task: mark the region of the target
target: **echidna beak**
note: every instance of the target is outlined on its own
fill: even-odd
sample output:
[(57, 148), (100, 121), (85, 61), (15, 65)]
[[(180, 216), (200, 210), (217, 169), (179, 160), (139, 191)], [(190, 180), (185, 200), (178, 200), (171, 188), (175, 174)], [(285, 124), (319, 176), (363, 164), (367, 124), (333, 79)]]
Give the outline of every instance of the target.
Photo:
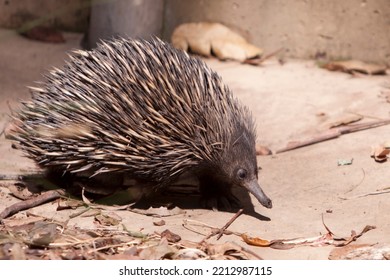
[(271, 199), (267, 197), (267, 196), (263, 191), (258, 183), (256, 179), (253, 180), (248, 182), (244, 185), (247, 190), (254, 195), (257, 199), (264, 207), (268, 208), (272, 208), (272, 203)]

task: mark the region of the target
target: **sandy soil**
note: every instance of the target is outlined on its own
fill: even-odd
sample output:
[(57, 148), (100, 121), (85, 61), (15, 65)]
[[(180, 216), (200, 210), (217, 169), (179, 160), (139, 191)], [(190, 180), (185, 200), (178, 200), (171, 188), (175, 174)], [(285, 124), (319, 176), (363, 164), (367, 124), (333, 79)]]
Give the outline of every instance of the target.
[[(336, 139), (284, 153), (258, 157), (261, 168), (260, 183), (265, 191), (273, 200), (274, 209), (265, 209), (251, 197), (256, 214), (243, 214), (229, 228), (234, 231), (243, 232), (266, 239), (309, 237), (326, 232), (321, 220), (322, 214), (328, 227), (337, 235), (348, 236), (352, 230), (360, 231), (366, 225), (375, 225), (376, 229), (369, 231), (355, 242), (362, 244), (390, 243), (390, 193), (359, 197), (389, 186), (389, 162), (377, 163), (370, 156), (371, 147), (390, 139), (390, 126), (380, 127), (342, 136)], [(219, 72), (238, 98), (252, 109), (258, 125), (258, 142), (274, 151), (284, 147), (289, 141), (307, 138), (324, 129), (326, 123), (346, 113), (364, 115), (362, 122), (389, 118), (390, 105), (380, 94), (388, 91), (389, 76), (364, 76), (354, 77), (348, 74), (328, 71), (317, 67), (313, 61), (288, 61), (282, 66), (276, 61), (269, 61), (260, 67), (208, 60), (209, 65)], [(82, 35), (66, 34), (67, 44), (48, 44), (28, 40), (4, 29), (0, 33), (0, 130), (4, 127), (9, 119), (10, 107), (16, 111), (19, 101), (30, 97), (26, 86), (34, 85), (34, 81), (41, 80), (42, 75), (53, 66), (61, 66), (68, 51), (78, 47)], [(234, 215), (228, 212), (214, 212), (187, 205), (184, 214), (164, 218), (166, 225), (160, 228), (153, 225), (154, 218), (121, 210), (117, 213), (129, 230), (141, 230), (146, 233), (168, 229), (181, 235), (183, 239), (198, 241), (204, 237), (182, 228), (183, 219), (191, 219), (221, 227)], [(333, 246), (318, 247), (301, 247), (288, 250), (278, 250), (267, 248), (249, 247), (265, 259), (327, 259)], [(22, 156), (20, 152), (11, 148), (11, 142), (0, 136), (0, 174), (19, 174), (36, 170), (34, 163)], [(63, 222), (72, 211), (55, 211), (57, 204), (49, 203), (28, 211)], [(18, 200), (10, 196), (7, 188), (0, 187), (0, 211)], [(88, 228), (96, 227), (92, 217), (81, 217), (70, 220), (68, 224)], [(230, 240), (247, 247), (238, 236), (224, 236), (219, 242)], [(353, 159), (352, 165), (338, 166), (338, 159)], [(210, 242), (217, 242), (214, 237)]]

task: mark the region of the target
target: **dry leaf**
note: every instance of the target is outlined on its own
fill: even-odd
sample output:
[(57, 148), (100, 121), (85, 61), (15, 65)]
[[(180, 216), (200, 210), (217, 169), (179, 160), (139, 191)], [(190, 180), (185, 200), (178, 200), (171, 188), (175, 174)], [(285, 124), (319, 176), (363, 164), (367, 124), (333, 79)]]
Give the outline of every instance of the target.
[(245, 234), (242, 234), (241, 237), (244, 241), (246, 243), (249, 245), (257, 246), (262, 247), (269, 247), (271, 243), (270, 241), (266, 240), (256, 237), (250, 237)]
[(382, 162), (386, 161), (390, 152), (390, 148), (384, 147), (389, 145), (387, 143), (380, 146), (378, 146), (372, 147), (371, 156), (372, 157), (378, 162)]
[(59, 31), (51, 27), (37, 26), (23, 32), (21, 32), (22, 35), (30, 39), (44, 42), (53, 43), (64, 43), (65, 41), (62, 32)]
[(256, 155), (271, 155), (272, 153), (272, 152), (268, 147), (260, 145), (261, 144), (256, 144)]
[(94, 217), (96, 221), (98, 221), (101, 225), (106, 226), (114, 226), (119, 224), (122, 219), (117, 215), (114, 213), (106, 213), (102, 214), (99, 214)]
[(166, 238), (167, 240), (168, 241), (174, 243), (179, 242), (181, 239), (182, 238), (178, 235), (174, 233), (173, 233), (167, 229), (165, 230), (160, 234), (162, 238)]
[(372, 75), (385, 75), (387, 67), (383, 65), (373, 64), (357, 60), (349, 60), (347, 61), (336, 61), (330, 62), (324, 65), (324, 69), (325, 68), (331, 71), (341, 71), (354, 74), (353, 73), (357, 72)]
[(21, 184), (17, 183), (13, 185), (10, 185), (8, 188), (12, 195), (19, 199), (24, 200), (30, 199), (30, 198), (35, 196), (35, 194), (31, 192), (30, 191), (27, 186), (22, 186)]
[(157, 226), (161, 226), (165, 225), (165, 221), (164, 220), (161, 220), (157, 221), (153, 221), (153, 225)]
[(252, 259), (261, 259), (260, 257), (246, 250), (240, 246), (234, 243), (228, 242), (226, 242), (222, 244), (205, 244), (206, 246), (206, 252), (211, 256), (209, 257), (213, 260), (232, 260), (243, 259), (247, 260)]
[(358, 234), (354, 231), (351, 232), (351, 236), (346, 238), (342, 237), (335, 237), (334, 235), (324, 223), (323, 224), (327, 231), (327, 233), (318, 236), (306, 238), (281, 239), (277, 239), (269, 241), (261, 239), (257, 237), (249, 237), (243, 233), (241, 236), (246, 243), (250, 245), (258, 246), (263, 247), (270, 247), (274, 249), (290, 249), (299, 246), (310, 246), (315, 247), (329, 245), (333, 245), (337, 247), (345, 246), (354, 241), (365, 233), (370, 230), (375, 229), (375, 226), (367, 226)]
[(254, 57), (262, 55), (262, 49), (248, 43), (243, 37), (221, 24), (217, 23), (210, 23), (202, 22), (200, 23), (189, 23), (178, 26), (173, 32), (171, 40), (174, 47), (186, 51), (191, 51), (191, 52), (206, 56), (210, 56), (213, 54), (220, 59), (232, 59), (242, 61)]
[(169, 259), (174, 255), (176, 254), (178, 250), (172, 246), (171, 246), (167, 244), (159, 244), (157, 245), (148, 247), (144, 249), (139, 253), (139, 257), (142, 259), (147, 260), (152, 260)]

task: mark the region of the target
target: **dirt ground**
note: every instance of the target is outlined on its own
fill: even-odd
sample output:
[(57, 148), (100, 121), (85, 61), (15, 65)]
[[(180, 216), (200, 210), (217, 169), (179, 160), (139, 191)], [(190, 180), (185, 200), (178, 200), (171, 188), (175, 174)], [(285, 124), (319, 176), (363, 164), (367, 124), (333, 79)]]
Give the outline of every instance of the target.
[[(336, 235), (349, 236), (352, 230), (360, 231), (367, 225), (377, 226), (357, 240), (356, 244), (390, 244), (390, 193), (366, 195), (389, 187), (389, 162), (379, 163), (370, 157), (371, 147), (390, 140), (390, 124), (342, 136), (332, 140), (283, 153), (257, 157), (261, 169), (259, 181), (267, 195), (273, 200), (273, 209), (265, 209), (251, 196), (256, 214), (243, 214), (230, 226), (230, 230), (269, 240), (283, 238), (312, 237), (326, 232), (322, 222), (322, 214), (326, 224)], [(390, 106), (383, 96), (389, 89), (390, 81), (389, 76), (354, 76), (345, 73), (328, 71), (320, 68), (312, 61), (287, 60), (282, 66), (277, 60), (270, 60), (258, 67), (231, 62), (222, 62), (210, 59), (206, 62), (220, 74), (239, 99), (250, 107), (257, 121), (258, 142), (274, 151), (284, 147), (291, 141), (309, 138), (326, 127), (326, 123), (346, 114), (363, 116), (362, 122), (389, 118)], [(42, 79), (42, 74), (55, 66), (61, 66), (66, 58), (66, 52), (79, 47), (82, 36), (78, 34), (65, 34), (66, 44), (51, 44), (28, 40), (8, 30), (0, 30), (0, 131), (9, 120), (10, 108), (17, 111), (19, 100), (30, 98), (27, 86), (33, 86), (35, 81)], [(168, 229), (185, 239), (197, 242), (205, 237), (182, 227), (185, 218), (221, 227), (234, 215), (228, 212), (216, 212), (186, 205), (184, 214), (164, 217), (166, 225), (158, 228), (152, 222), (160, 219), (125, 211), (116, 211), (128, 229), (151, 233)], [(327, 259), (334, 246), (311, 247), (303, 246), (287, 250), (247, 246), (238, 236), (225, 235), (218, 241), (213, 237), (210, 242), (232, 241), (255, 252), (265, 259)], [(0, 139), (0, 173), (8, 175), (23, 174), (36, 170), (34, 163), (22, 156), (20, 152), (11, 148), (11, 142), (2, 135)], [(29, 210), (30, 213), (59, 221), (66, 221), (73, 210), (56, 211), (57, 203), (47, 203)], [(0, 189), (0, 211), (19, 200), (9, 194), (9, 190), (3, 185)], [(91, 229), (98, 227), (92, 217), (79, 217), (69, 220), (68, 224)], [(353, 160), (351, 165), (338, 166), (338, 160)]]

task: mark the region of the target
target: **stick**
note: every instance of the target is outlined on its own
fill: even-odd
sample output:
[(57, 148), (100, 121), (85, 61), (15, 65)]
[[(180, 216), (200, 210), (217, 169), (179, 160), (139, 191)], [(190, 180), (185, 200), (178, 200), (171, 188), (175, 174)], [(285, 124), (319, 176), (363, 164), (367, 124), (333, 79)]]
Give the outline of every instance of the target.
[(341, 199), (346, 200), (352, 199), (365, 197), (367, 196), (378, 195), (383, 194), (390, 193), (390, 189), (386, 188), (385, 189), (377, 190), (376, 191), (363, 194), (354, 196), (352, 197), (340, 197)]
[(275, 51), (264, 56), (259, 58), (250, 58), (243, 61), (243, 64), (248, 64), (256, 66), (259, 65), (268, 59), (274, 56), (280, 52), (284, 50), (284, 48), (280, 48)]
[(65, 194), (62, 191), (58, 190), (51, 190), (53, 191), (48, 191), (38, 196), (25, 201), (18, 202), (4, 209), (0, 214), (0, 221), (19, 212), (20, 211), (32, 208), (45, 203), (59, 198)]
[(244, 210), (245, 209), (240, 209), (225, 225), (225, 226), (220, 229), (219, 232), (218, 237), (217, 235), (217, 240), (219, 240), (222, 236), (226, 229), (241, 215)]
[(381, 126), (390, 124), (390, 120), (388, 118), (387, 120), (375, 121), (364, 123), (344, 126), (344, 127), (330, 129), (310, 139), (302, 141), (298, 141), (288, 145), (284, 148), (277, 150), (276, 153), (280, 153), (310, 145), (325, 141), (332, 139), (337, 138), (342, 135), (368, 129), (375, 128)]

